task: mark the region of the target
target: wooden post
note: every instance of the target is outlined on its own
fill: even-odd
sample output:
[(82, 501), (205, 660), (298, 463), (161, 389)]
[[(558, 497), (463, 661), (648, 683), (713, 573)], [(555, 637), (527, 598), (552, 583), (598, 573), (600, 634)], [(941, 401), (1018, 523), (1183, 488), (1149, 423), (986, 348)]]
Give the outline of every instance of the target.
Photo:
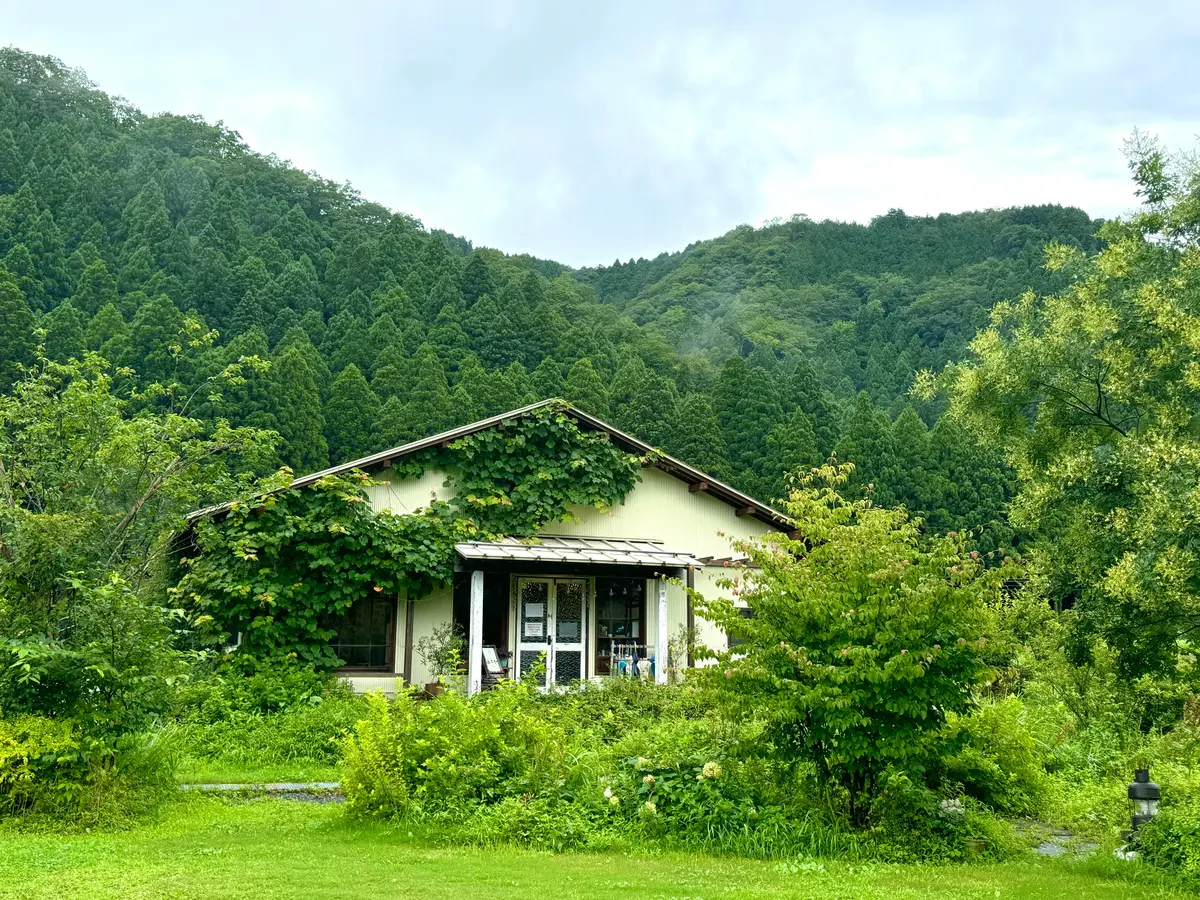
[(468, 695), (474, 695), (480, 692), (482, 684), (482, 629), (483, 607), (483, 582), (484, 574), (482, 570), (476, 570), (471, 573), (470, 606), (468, 633)]
[(415, 601), (411, 598), (406, 598), (406, 605), (404, 640), (403, 663), (402, 677), (406, 684), (412, 685), (413, 671), (412, 665), (414, 642), (413, 636), (415, 613)]
[(667, 667), (668, 663), (667, 580), (661, 576), (656, 579), (658, 605), (657, 630), (655, 672), (655, 681), (659, 684), (666, 684), (668, 679)]

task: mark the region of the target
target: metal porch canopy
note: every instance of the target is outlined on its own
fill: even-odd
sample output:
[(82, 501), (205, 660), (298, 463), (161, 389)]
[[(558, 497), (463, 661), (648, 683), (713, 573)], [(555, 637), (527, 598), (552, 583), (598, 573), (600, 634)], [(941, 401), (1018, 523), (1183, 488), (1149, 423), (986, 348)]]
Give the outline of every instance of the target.
[(704, 563), (686, 552), (665, 547), (661, 542), (650, 540), (584, 537), (544, 536), (530, 540), (507, 538), (494, 542), (465, 542), (456, 544), (457, 553), (465, 559), (482, 561), (593, 564), (621, 566), (653, 566), (667, 568), (703, 567)]

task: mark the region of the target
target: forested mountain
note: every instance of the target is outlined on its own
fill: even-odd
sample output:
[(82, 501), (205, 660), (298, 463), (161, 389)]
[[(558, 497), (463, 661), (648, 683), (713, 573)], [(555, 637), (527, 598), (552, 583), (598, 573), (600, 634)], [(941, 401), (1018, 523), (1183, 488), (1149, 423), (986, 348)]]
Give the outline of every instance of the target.
[(937, 420), (937, 408), (910, 405), (905, 394), (916, 371), (957, 359), (996, 300), (1059, 287), (1063, 276), (1042, 269), (1042, 247), (1051, 240), (1092, 248), (1097, 225), (1080, 210), (1049, 206), (915, 218), (894, 210), (864, 226), (795, 218), (756, 229), (746, 226), (673, 254), (586, 270), (482, 248), (363, 199), (353, 190), (252, 151), (232, 132), (193, 116), (144, 114), (53, 59), (0, 50), (0, 391), (40, 352), (59, 361), (93, 351), (110, 360), (127, 389), (160, 383), (185, 396), (227, 365), (245, 360), (241, 382), (220, 396), (197, 393), (194, 413), (278, 431), (278, 462), (306, 472), (548, 396), (560, 396), (753, 493), (769, 498), (783, 491), (783, 475), (837, 453), (885, 503), (904, 503), (941, 530), (992, 523), (991, 544), (1013, 539), (1003, 521), (1009, 474), (956, 425)]

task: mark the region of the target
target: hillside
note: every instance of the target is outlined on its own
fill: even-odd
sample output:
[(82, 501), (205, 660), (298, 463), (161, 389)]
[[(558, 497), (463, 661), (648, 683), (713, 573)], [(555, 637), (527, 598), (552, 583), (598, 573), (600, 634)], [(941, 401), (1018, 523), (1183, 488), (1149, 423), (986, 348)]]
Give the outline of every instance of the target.
[(907, 504), (939, 528), (991, 522), (990, 542), (1013, 539), (1003, 521), (1010, 480), (1000, 464), (930, 408), (912, 409), (904, 396), (915, 371), (957, 359), (995, 301), (1058, 284), (1041, 268), (1041, 247), (1053, 240), (1091, 247), (1097, 225), (1081, 210), (1047, 206), (913, 218), (894, 210), (865, 226), (796, 218), (757, 229), (745, 226), (677, 253), (586, 270), (483, 248), (366, 200), (352, 190), (253, 151), (235, 133), (187, 115), (146, 115), (57, 61), (8, 49), (0, 52), (0, 386), (5, 391), (39, 352), (59, 361), (91, 351), (137, 374), (120, 376), (130, 388), (158, 381), (184, 394), (228, 364), (249, 358), (245, 382), (225, 395), (198, 399), (197, 415), (270, 428), (280, 435), (277, 462), (308, 471), (547, 396), (560, 395), (746, 490), (768, 498), (784, 491), (784, 473), (819, 462), (833, 452), (858, 464), (858, 481), (872, 483), (881, 502)]

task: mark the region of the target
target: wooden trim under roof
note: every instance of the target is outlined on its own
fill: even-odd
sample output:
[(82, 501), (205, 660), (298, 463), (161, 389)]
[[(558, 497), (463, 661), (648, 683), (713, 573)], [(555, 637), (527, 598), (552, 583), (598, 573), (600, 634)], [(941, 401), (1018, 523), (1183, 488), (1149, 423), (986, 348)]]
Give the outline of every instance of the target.
[[(428, 448), (447, 445), (456, 440), (528, 415), (537, 410), (552, 406), (560, 410), (588, 430), (605, 432), (615, 444), (625, 451), (652, 456), (652, 465), (688, 484), (691, 491), (709, 494), (731, 506), (738, 516), (751, 516), (779, 530), (790, 531), (796, 527), (789, 518), (767, 505), (725, 484), (644, 442), (574, 407), (560, 399), (548, 399), (488, 418), (294, 479), (291, 487), (303, 487), (328, 476), (359, 470), (385, 469), (391, 466), (394, 460)], [(228, 502), (192, 512), (187, 518), (188, 522), (227, 511), (233, 503)]]

